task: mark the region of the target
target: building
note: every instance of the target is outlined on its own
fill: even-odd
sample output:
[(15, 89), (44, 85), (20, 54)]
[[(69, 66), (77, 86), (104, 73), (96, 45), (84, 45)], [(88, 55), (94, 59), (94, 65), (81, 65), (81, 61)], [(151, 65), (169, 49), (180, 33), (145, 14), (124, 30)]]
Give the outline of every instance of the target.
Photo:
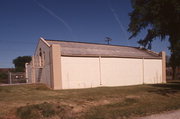
[(103, 86), (123, 86), (130, 85), (147, 84), (166, 83), (166, 73), (165, 52), (157, 53), (142, 48), (122, 46), (110, 45), (89, 43), (75, 42), (61, 41), (47, 40), (40, 38), (39, 42), (36, 49), (31, 63), (26, 66), (27, 77), (29, 78), (29, 82), (37, 82), (44, 83), (53, 89), (66, 89), (87, 88)]

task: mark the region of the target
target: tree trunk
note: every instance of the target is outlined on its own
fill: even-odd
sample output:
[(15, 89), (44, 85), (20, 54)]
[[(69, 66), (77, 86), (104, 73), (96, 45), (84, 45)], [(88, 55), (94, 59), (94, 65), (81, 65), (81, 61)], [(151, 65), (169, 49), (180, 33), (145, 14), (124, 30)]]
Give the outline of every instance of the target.
[(173, 66), (172, 69), (172, 80), (176, 80), (176, 66)]

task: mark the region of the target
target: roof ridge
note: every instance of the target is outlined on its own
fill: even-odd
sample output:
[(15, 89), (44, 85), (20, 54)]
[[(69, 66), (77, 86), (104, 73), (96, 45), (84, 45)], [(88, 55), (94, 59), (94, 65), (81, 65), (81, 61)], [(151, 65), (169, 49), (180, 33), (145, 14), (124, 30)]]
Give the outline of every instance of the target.
[(52, 41), (63, 42), (67, 42), (78, 43), (91, 44), (102, 45), (111, 46), (115, 46), (128, 47), (135, 48), (139, 49), (139, 47), (132, 46), (118, 45), (109, 44), (97, 43), (86, 42), (76, 41), (71, 41), (61, 40), (57, 40), (45, 39), (47, 41)]

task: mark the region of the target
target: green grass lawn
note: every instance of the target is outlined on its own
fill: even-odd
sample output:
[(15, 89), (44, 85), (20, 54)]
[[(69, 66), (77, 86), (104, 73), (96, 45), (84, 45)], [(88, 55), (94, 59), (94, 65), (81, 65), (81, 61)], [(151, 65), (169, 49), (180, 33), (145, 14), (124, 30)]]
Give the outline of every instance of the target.
[(164, 111), (180, 109), (180, 82), (175, 83), (148, 85), (129, 86), (121, 87), (106, 87), (87, 89), (68, 90), (64, 90), (54, 91), (49, 89), (44, 85), (40, 84), (28, 85), (6, 86), (0, 87), (0, 119), (54, 119), (101, 119), (117, 119), (132, 118), (132, 117), (148, 115), (155, 113), (159, 113)]

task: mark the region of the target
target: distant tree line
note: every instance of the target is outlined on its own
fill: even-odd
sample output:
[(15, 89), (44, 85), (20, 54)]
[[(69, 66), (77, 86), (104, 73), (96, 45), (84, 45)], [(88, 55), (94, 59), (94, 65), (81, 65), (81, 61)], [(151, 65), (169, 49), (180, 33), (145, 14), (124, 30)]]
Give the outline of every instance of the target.
[(32, 59), (32, 57), (30, 56), (20, 56), (16, 58), (13, 60), (13, 63), (15, 67), (15, 71), (18, 72), (24, 72), (25, 70), (25, 63), (30, 63)]

